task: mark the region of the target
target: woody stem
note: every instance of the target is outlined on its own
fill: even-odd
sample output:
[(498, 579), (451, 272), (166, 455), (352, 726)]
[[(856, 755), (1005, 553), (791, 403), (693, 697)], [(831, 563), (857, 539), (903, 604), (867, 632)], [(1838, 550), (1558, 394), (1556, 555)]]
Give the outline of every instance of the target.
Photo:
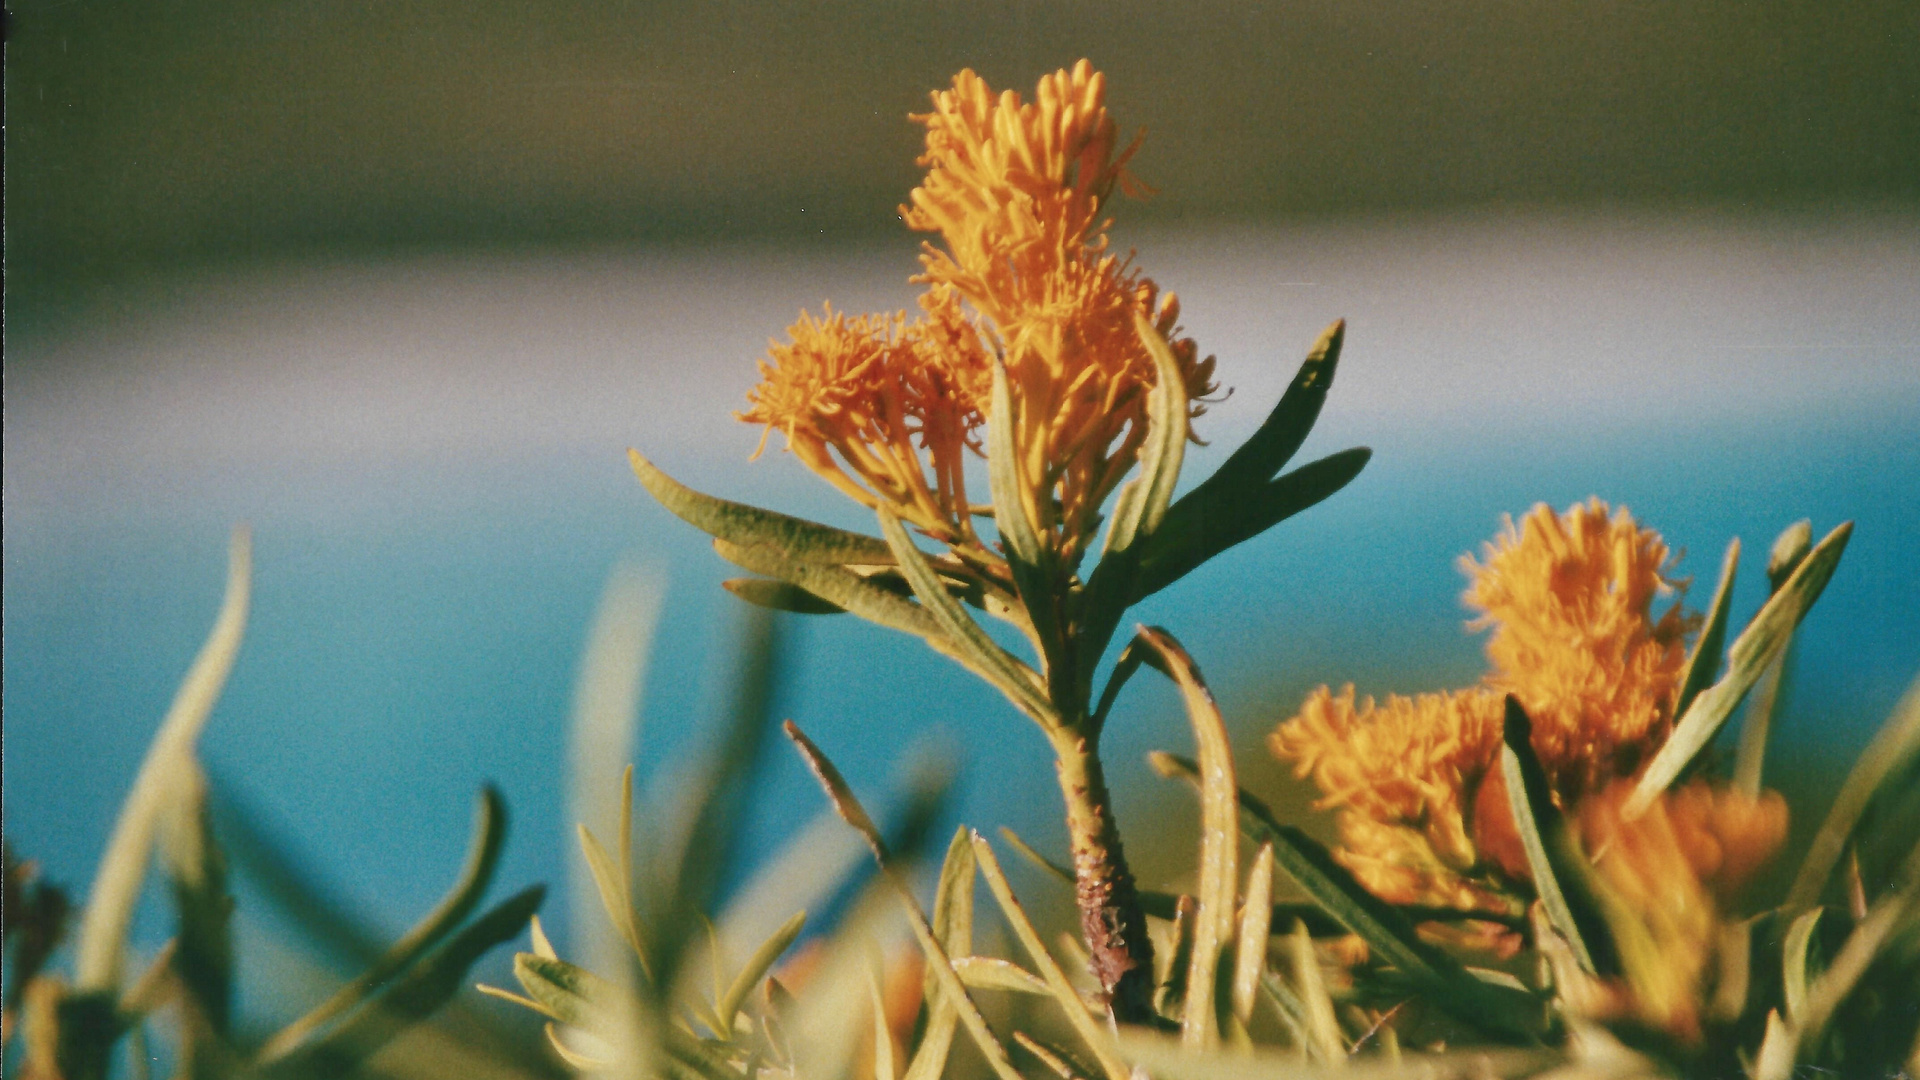
[(1117, 1022), (1143, 1024), (1154, 1020), (1152, 949), (1133, 877), (1127, 865), (1097, 749), (1097, 733), (1089, 735), (1083, 725), (1061, 729), (1054, 738), (1058, 777), (1065, 802), (1083, 937), (1089, 952), (1091, 969), (1107, 997)]

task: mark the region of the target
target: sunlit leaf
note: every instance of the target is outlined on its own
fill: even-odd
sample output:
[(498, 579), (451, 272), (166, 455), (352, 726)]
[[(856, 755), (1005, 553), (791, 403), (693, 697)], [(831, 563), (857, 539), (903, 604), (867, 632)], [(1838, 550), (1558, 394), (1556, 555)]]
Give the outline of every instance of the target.
[(1141, 630), (1138, 638), (1157, 653), (1180, 689), (1196, 744), (1202, 815), (1194, 949), (1182, 1026), (1183, 1044), (1202, 1049), (1216, 1044), (1219, 1030), (1213, 1001), (1220, 955), (1233, 936), (1239, 835), (1236, 781), (1229, 738), (1220, 711), (1191, 657), (1167, 631), (1150, 627)]
[(96, 871), (76, 938), (75, 991), (111, 991), (118, 983), (126, 935), (137, 904), (160, 822), (180, 793), (200, 733), (225, 684), (245, 633), (251, 586), (251, 538), (246, 527), (238, 527), (232, 534), (225, 594), (209, 637), (196, 657), (159, 728), (120, 812), (110, 839)]
[(1109, 1080), (1127, 1080), (1129, 1071), (1113, 1050), (1109, 1035), (1094, 1022), (1078, 993), (1047, 949), (1013, 892), (988, 841), (975, 832), (971, 838), (980, 872), (1010, 926), (1075, 1031), (1095, 1056)]
[(1852, 533), (1851, 521), (1836, 528), (1814, 548), (1741, 633), (1729, 650), (1727, 674), (1695, 699), (1643, 773), (1622, 811), (1631, 817), (1640, 814), (1673, 783), (1708, 744), (1760, 675), (1784, 650), (1793, 631), (1822, 592), (1833, 573)]
[(638, 479), (659, 502), (677, 516), (710, 535), (742, 547), (765, 546), (789, 559), (810, 563), (836, 565), (888, 565), (893, 557), (882, 540), (819, 523), (703, 494), (677, 482), (635, 450), (628, 449), (630, 463)]
[(722, 581), (722, 587), (748, 603), (775, 610), (807, 615), (825, 615), (846, 613), (846, 609), (816, 596), (790, 583), (764, 578), (732, 578)]
[(866, 840), (884, 877), (897, 894), (909, 919), (909, 924), (928, 962), (928, 967), (960, 1013), (961, 1020), (991, 1068), (1003, 1080), (1020, 1080), (1001, 1043), (996, 1039), (953, 968), (945, 948), (937, 941), (909, 885), (892, 865), (884, 839), (835, 766), (790, 720), (783, 727), (822, 787), (837, 813)]

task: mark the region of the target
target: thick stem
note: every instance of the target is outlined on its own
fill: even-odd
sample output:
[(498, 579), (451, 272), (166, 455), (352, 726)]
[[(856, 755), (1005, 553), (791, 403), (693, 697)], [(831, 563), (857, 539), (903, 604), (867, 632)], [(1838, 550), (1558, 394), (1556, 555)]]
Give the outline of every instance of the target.
[(1119, 1022), (1143, 1024), (1154, 1020), (1152, 948), (1134, 880), (1126, 861), (1094, 739), (1077, 732), (1063, 732), (1056, 738), (1057, 772), (1065, 802), (1076, 882), (1076, 897), (1091, 967)]

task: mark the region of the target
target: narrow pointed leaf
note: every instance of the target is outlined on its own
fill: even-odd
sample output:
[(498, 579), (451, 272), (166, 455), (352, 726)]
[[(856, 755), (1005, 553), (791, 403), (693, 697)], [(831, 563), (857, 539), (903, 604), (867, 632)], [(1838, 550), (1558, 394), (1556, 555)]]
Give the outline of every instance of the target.
[(1135, 312), (1135, 329), (1155, 366), (1155, 383), (1148, 397), (1148, 433), (1142, 452), (1137, 494), (1124, 508), (1116, 507), (1106, 544), (1108, 551), (1124, 551), (1132, 547), (1139, 536), (1150, 536), (1163, 521), (1179, 478), (1186, 443), (1188, 439), (1190, 406), (1179, 364), (1165, 339), (1142, 313)]
[(298, 1077), (347, 1074), (408, 1028), (432, 1014), (453, 997), (465, 983), (468, 970), (483, 954), (518, 935), (544, 898), (544, 888), (536, 886), (515, 895), (484, 914), (407, 969), (378, 996), (360, 1007), (325, 1035), (304, 1044), (260, 1071), (263, 1077)]
[(1183, 1044), (1204, 1050), (1216, 1044), (1219, 1036), (1214, 999), (1217, 968), (1222, 952), (1233, 936), (1239, 835), (1237, 793), (1230, 743), (1220, 711), (1191, 657), (1170, 634), (1156, 626), (1140, 630), (1138, 638), (1159, 656), (1181, 691), (1197, 748), (1202, 815), (1197, 895), (1199, 910), (1195, 927), (1195, 942), (1182, 1027)]
[(741, 1007), (761, 983), (778, 960), (792, 945), (804, 928), (807, 913), (799, 912), (771, 937), (761, 944), (740, 970), (726, 992), (717, 1002), (715, 1011), (721, 1024), (719, 1032), (723, 1034), (733, 1030), (734, 1021)]
[[(1294, 826), (1280, 824), (1263, 801), (1242, 789), (1238, 794), (1241, 830), (1254, 842), (1273, 844), (1276, 864), (1328, 914), (1366, 941), (1375, 954), (1427, 991), (1439, 1007), (1471, 1025), (1513, 1037), (1533, 1038), (1540, 1015), (1539, 1005), (1532, 997), (1489, 985), (1473, 978), (1456, 959), (1420, 940), (1404, 913), (1367, 892), (1322, 844)], [(1159, 774), (1199, 782), (1199, 768), (1193, 761), (1157, 751), (1148, 760)]]
[(1009, 558), (1031, 565), (1037, 565), (1042, 555), (1040, 540), (1023, 503), (1016, 436), (1017, 423), (1014, 414), (1009, 375), (1002, 360), (996, 356), (992, 359), (991, 415), (988, 419), (988, 452), (990, 485), (995, 511), (995, 521)]
[(1056, 996), (1047, 981), (1012, 962), (993, 957), (958, 956), (952, 962), (963, 983), (972, 988), (998, 990), (1051, 998)]
[(1697, 696), (1714, 682), (1717, 677), (1728, 624), (1732, 594), (1741, 547), (1739, 539), (1735, 538), (1730, 543), (1723, 557), (1718, 582), (1696, 645), (1687, 663), (1672, 715), (1683, 716)]
[(221, 693), (244, 636), (251, 590), (251, 538), (245, 526), (232, 533), (225, 594), (212, 630), (178, 690), (122, 807), (89, 893), (76, 938), (75, 990), (81, 993), (110, 991), (118, 984), (125, 940), (139, 898), (158, 828), (180, 792), (199, 735)]
[(775, 610), (807, 615), (825, 615), (846, 613), (846, 609), (816, 596), (787, 582), (763, 578), (733, 578), (722, 581), (722, 587), (747, 603)]
[(1340, 1030), (1311, 939), (1302, 923), (1296, 922), (1287, 937), (1288, 951), (1292, 969), (1294, 990), (1305, 1011), (1304, 1017), (1310, 1056), (1324, 1064), (1335, 1065), (1344, 1062), (1347, 1056)]
[(776, 578), (882, 626), (921, 636), (943, 652), (952, 647), (944, 641), (944, 632), (932, 615), (919, 605), (844, 568), (795, 560), (781, 555), (777, 549), (762, 545), (741, 546), (722, 539), (715, 539), (715, 551), (725, 560), (753, 572)]
[(638, 479), (664, 507), (705, 533), (740, 546), (765, 546), (799, 562), (834, 565), (887, 565), (893, 560), (884, 541), (815, 522), (707, 495), (679, 483), (651, 463), (635, 449), (628, 450), (630, 463)]
[(1618, 971), (1603, 921), (1585, 890), (1585, 870), (1577, 864), (1561, 816), (1554, 804), (1547, 776), (1531, 745), (1531, 722), (1517, 700), (1511, 694), (1506, 697), (1501, 768), (1507, 791), (1509, 808), (1520, 838), (1536, 891), (1554, 928), (1565, 938), (1575, 958), (1588, 974), (1611, 975)]
[(1263, 844), (1260, 849), (1249, 872), (1247, 888), (1237, 932), (1231, 999), (1232, 1013), (1243, 1032), (1250, 1023), (1261, 976), (1265, 973), (1272, 914), (1273, 853), (1271, 844)]
[(1176, 505), (1189, 508), (1182, 513), (1202, 513), (1202, 505), (1217, 499), (1230, 499), (1245, 488), (1270, 481), (1298, 450), (1310, 432), (1332, 386), (1344, 340), (1345, 319), (1329, 324), (1314, 344), (1285, 393), (1258, 430), (1229, 457), (1216, 472)]
[(1858, 760), (1822, 824), (1789, 891), (1785, 907), (1788, 912), (1803, 911), (1818, 905), (1869, 807), (1883, 791), (1889, 791), (1920, 764), (1920, 679), (1916, 679), (1903, 695), (1892, 714)]
[(1644, 771), (1622, 811), (1630, 817), (1641, 813), (1674, 782), (1709, 743), (1760, 675), (1784, 650), (1793, 631), (1822, 592), (1833, 573), (1852, 533), (1851, 521), (1836, 528), (1812, 550), (1784, 584), (1775, 592), (1730, 648), (1727, 675), (1697, 697)]
[(490, 883), (505, 839), (507, 811), (498, 792), (489, 786), (482, 788), (477, 805), (473, 835), (461, 872), (452, 888), (432, 911), (387, 949), (368, 969), (312, 1010), (274, 1035), (260, 1050), (257, 1059), (266, 1064), (286, 1056), (326, 1026), (369, 999), (455, 929), (474, 909)]
[(182, 789), (160, 831), (161, 850), (177, 913), (178, 926), (170, 965), (199, 1015), (215, 1038), (225, 1038), (231, 1009), (233, 954), (230, 924), (233, 902), (228, 892), (225, 860), (211, 830), (208, 816), (206, 779), (191, 761), (182, 771)]
[(580, 845), (608, 919), (644, 966), (649, 962), (647, 951), (647, 934), (643, 931), (638, 914), (635, 910), (627, 882), (603, 846), (583, 823), (577, 826)]
[(1315, 461), (1211, 508), (1209, 512), (1178, 516), (1169, 511), (1168, 519), (1147, 543), (1129, 598), (1135, 602), (1164, 588), (1227, 549), (1263, 533), (1272, 526), (1320, 502), (1348, 484), (1364, 467), (1372, 455), (1368, 448), (1353, 448)]
[(1807, 1010), (1807, 996), (1812, 974), (1810, 948), (1814, 932), (1825, 909), (1815, 908), (1801, 913), (1790, 925), (1783, 944), (1783, 1002), (1786, 1020), (1795, 1027), (1805, 1022)]
[(1109, 1035), (1094, 1022), (1081, 998), (1048, 950), (1012, 891), (990, 843), (977, 833), (973, 833), (972, 840), (979, 869), (1007, 921), (1073, 1028), (1098, 1061), (1109, 1080), (1128, 1080), (1129, 1070), (1114, 1051)]
[(884, 509), (877, 511), (882, 531), (923, 608), (932, 614), (967, 666), (1004, 693), (1018, 707), (1046, 727), (1058, 726), (1052, 709), (1034, 671), (996, 644), (951, 596), (897, 518)]
[(928, 961), (928, 967), (960, 1013), (961, 1020), (994, 1073), (1003, 1080), (1023, 1080), (961, 982), (943, 946), (936, 939), (912, 890), (893, 864), (882, 836), (837, 769), (792, 721), (785, 722), (784, 729), (823, 788), (836, 812), (866, 840), (884, 877), (900, 899), (914, 935)]
[[(952, 958), (963, 982), (968, 978), (959, 967), (972, 949), (973, 894), (976, 862), (968, 830), (960, 826), (951, 839), (936, 889), (930, 929)], [(930, 971), (924, 981), (923, 996), (928, 1008), (925, 1031), (904, 1075), (904, 1080), (935, 1080), (944, 1074), (959, 1021), (959, 1013)]]

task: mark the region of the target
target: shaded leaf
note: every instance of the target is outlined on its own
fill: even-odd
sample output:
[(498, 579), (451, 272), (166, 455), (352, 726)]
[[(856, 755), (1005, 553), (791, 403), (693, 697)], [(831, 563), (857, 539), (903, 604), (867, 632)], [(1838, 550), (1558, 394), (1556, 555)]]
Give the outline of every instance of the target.
[(1159, 591), (1227, 549), (1256, 536), (1289, 517), (1311, 507), (1346, 486), (1364, 467), (1372, 455), (1369, 448), (1353, 448), (1325, 457), (1268, 482), (1254, 490), (1240, 492), (1204, 513), (1176, 517), (1173, 513), (1147, 543), (1129, 598), (1133, 603)]
[(1511, 693), (1506, 696), (1501, 765), (1511, 813), (1519, 835), (1536, 892), (1550, 920), (1586, 972), (1601, 975), (1618, 974), (1619, 966), (1607, 933), (1606, 925), (1586, 887), (1586, 873), (1553, 800), (1549, 780), (1531, 745), (1531, 720)]
[(544, 887), (534, 886), (506, 900), (451, 937), (386, 987), (386, 991), (357, 1010), (325, 1036), (306, 1043), (261, 1071), (263, 1076), (338, 1076), (350, 1072), (404, 1030), (435, 1012), (459, 991), (472, 964), (492, 948), (517, 936), (544, 898)]
[(1883, 791), (1889, 791), (1920, 762), (1920, 679), (1916, 679), (1903, 695), (1892, 714), (1857, 761), (1815, 837), (1789, 891), (1785, 907), (1791, 913), (1817, 906), (1868, 808)]
[(315, 1008), (274, 1035), (261, 1047), (256, 1060), (267, 1065), (292, 1053), (318, 1031), (381, 991), (396, 975), (408, 968), (463, 921), (478, 903), (490, 883), (505, 838), (506, 810), (498, 792), (490, 786), (482, 788), (477, 806), (474, 833), (460, 874), (452, 888), (432, 911), (398, 940), (370, 967)]
[(715, 551), (724, 559), (750, 571), (781, 580), (877, 624), (925, 638), (937, 649), (952, 656), (953, 647), (932, 615), (919, 605), (844, 568), (790, 559), (771, 547), (762, 545), (741, 546), (722, 539), (714, 540)]
[(1717, 585), (1694, 649), (1688, 659), (1674, 707), (1673, 716), (1684, 716), (1694, 699), (1717, 679), (1729, 616), (1741, 545), (1736, 537), (1729, 544), (1723, 557)]

